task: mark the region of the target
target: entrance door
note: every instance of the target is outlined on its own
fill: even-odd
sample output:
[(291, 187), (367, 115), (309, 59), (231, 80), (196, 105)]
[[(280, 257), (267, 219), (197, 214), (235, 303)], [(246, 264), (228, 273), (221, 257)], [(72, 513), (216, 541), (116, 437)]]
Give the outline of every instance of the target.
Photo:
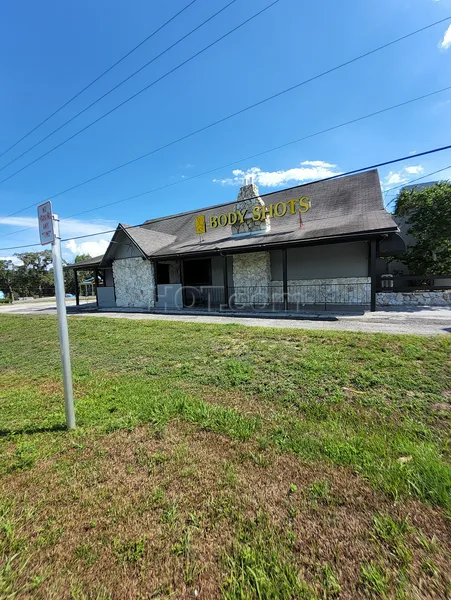
[(202, 287), (208, 286), (212, 286), (211, 259), (203, 259), (187, 260), (183, 261), (184, 300), (185, 306), (192, 307), (201, 305), (203, 301)]

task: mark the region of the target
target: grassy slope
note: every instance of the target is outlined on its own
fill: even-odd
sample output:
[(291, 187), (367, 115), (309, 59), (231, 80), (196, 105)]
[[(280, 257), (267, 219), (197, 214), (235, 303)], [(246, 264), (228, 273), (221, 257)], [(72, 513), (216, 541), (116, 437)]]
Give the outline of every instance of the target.
[(196, 589), (201, 597), (249, 600), (255, 598), (413, 597), (444, 597), (449, 593), (451, 488), (450, 433), (450, 340), (446, 338), (293, 331), (147, 321), (71, 319), (70, 324), (78, 429), (69, 435), (60, 428), (64, 421), (56, 325), (53, 317), (3, 316), (0, 321), (0, 557), (0, 596), (58, 598), (192, 598)]

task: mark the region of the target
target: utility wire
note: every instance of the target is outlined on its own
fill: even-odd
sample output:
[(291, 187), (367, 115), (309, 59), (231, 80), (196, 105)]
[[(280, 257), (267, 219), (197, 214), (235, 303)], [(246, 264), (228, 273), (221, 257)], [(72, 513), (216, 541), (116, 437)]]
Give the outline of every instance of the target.
[[(364, 120), (404, 106), (446, 91), (450, 90), (451, 86), (444, 88), (429, 93), (368, 114), (319, 131), (296, 139), (277, 146), (231, 162), (190, 177), (168, 185), (174, 185), (195, 179), (229, 167), (241, 162), (247, 161), (317, 136)], [(72, 215), (65, 218), (71, 218), (109, 206), (116, 203), (115, 202), (92, 208), (86, 211)], [(45, 200), (53, 199), (66, 193), (90, 181), (88, 180), (61, 192), (53, 195)], [(34, 204), (19, 210), (5, 217), (0, 218), (0, 222), (4, 219), (18, 214), (41, 203), (43, 199)], [(5, 236), (12, 235), (33, 229), (35, 227), (30, 227), (3, 234)], [(166, 185), (155, 190), (165, 189)], [(117, 169), (122, 168), (123, 164), (115, 168)], [(103, 176), (103, 173), (96, 178)], [(123, 199), (116, 202), (123, 202)]]
[[(186, 39), (236, 2), (238, 0), (231, 0), (230, 2), (185, 35), (180, 38), (145, 64), (95, 100), (80, 111), (30, 147), (0, 168), (0, 172), (24, 156), (77, 118), (124, 84), (135, 76), (172, 49)], [(29, 165), (33, 164), (49, 153), (45, 153), (34, 161), (30, 162)], [(15, 173), (17, 173), (27, 168), (27, 165)], [(65, 143), (65, 142), (56, 146), (55, 149)], [(72, 136), (67, 139), (72, 139)], [(53, 151), (52, 148), (49, 152)]]
[[(52, 199), (98, 179), (145, 158), (159, 151), (215, 126), (232, 118), (280, 96), (323, 76), (339, 69), (354, 62), (425, 30), (430, 28), (451, 18), (451, 16), (426, 26), (370, 51), (353, 59), (297, 84), (233, 113), (191, 133), (181, 137), (161, 147), (151, 151), (115, 167), (98, 175), (83, 181), (60, 192), (46, 199)], [(37, 205), (39, 203), (35, 203), (8, 215), (5, 218), (16, 215)], [(81, 131), (72, 136), (78, 135)], [(265, 10), (273, 5), (269, 5)], [(88, 127), (94, 123), (91, 123)]]
[[(174, 185), (177, 185), (215, 172), (258, 157), (303, 141), (366, 119), (406, 105), (411, 103), (431, 96), (451, 88), (451, 86), (407, 101), (380, 110), (369, 114), (322, 130), (277, 146), (231, 162), (190, 177), (157, 188), (145, 193), (149, 193), (163, 190)], [(134, 197), (112, 202), (83, 211), (74, 214), (61, 220), (69, 219), (123, 202)], [(34, 227), (29, 227), (3, 234), (4, 237), (35, 229)], [(44, 200), (40, 200), (34, 204), (8, 216), (13, 216), (39, 204)], [(65, 190), (46, 199), (53, 199), (58, 196), (67, 192), (69, 190)], [(7, 218), (3, 217), (0, 221)]]
[(273, 2), (244, 21), (211, 43), (158, 78), (143, 88), (96, 119), (61, 142), (8, 176), (0, 181), (0, 185), (37, 162), (79, 135), (132, 100), (176, 71), (205, 52), (230, 35), (254, 19), (279, 2), (281, 0), (274, 0)]
[[(296, 190), (302, 187), (314, 184), (321, 183), (375, 169), (420, 157), (451, 149), (451, 145), (437, 148), (421, 152), (414, 155), (410, 155), (382, 162), (372, 165), (352, 170), (344, 173), (338, 174), (325, 178), (276, 191), (263, 194), (249, 198), (248, 200), (260, 198), (266, 198), (283, 191), (287, 191)], [(81, 239), (114, 233), (117, 228), (114, 229), (62, 239), (61, 242)], [(181, 182), (175, 182), (159, 188), (149, 190), (110, 204), (108, 206), (121, 202), (134, 199), (156, 191), (176, 185)], [(38, 246), (39, 243), (10, 247), (0, 248), (0, 252), (4, 251)], [(136, 225), (123, 227), (125, 229), (133, 229), (143, 226), (146, 222)]]
[(16, 146), (53, 117), (66, 107), (98, 81), (144, 44), (173, 21), (198, 0), (193, 0), (145, 38), (133, 48), (83, 88), (57, 109), (8, 148), (1, 153), (0, 158)]
[[(432, 176), (447, 170), (451, 169), (451, 165), (443, 168), (414, 179), (399, 185), (385, 190), (384, 194), (385, 196), (391, 191), (409, 186), (413, 183)], [(396, 196), (386, 204), (386, 208), (396, 200)], [(416, 156), (414, 155), (411, 157), (413, 158)]]

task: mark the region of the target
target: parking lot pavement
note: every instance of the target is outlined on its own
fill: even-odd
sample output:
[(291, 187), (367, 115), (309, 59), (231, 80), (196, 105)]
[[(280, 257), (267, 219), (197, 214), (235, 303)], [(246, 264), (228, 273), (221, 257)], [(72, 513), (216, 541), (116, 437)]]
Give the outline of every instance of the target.
[[(368, 312), (361, 314), (345, 314), (323, 313), (300, 315), (295, 318), (286, 318), (280, 313), (273, 316), (214, 315), (198, 314), (162, 314), (116, 309), (108, 312), (96, 310), (95, 304), (86, 304), (76, 308), (74, 299), (67, 302), (69, 316), (73, 316), (156, 320), (193, 322), (198, 323), (238, 324), (249, 326), (319, 330), (351, 331), (426, 335), (451, 333), (451, 307), (422, 307), (402, 310), (391, 308), (382, 309), (374, 313)], [(0, 319), (2, 314), (30, 314), (35, 315), (56, 313), (55, 301), (40, 301), (17, 302), (12, 305), (0, 305)]]

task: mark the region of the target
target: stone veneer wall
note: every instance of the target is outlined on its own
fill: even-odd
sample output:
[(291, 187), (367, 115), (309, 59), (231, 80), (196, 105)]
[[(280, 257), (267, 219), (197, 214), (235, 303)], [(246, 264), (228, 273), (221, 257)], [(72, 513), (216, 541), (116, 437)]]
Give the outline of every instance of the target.
[(248, 302), (249, 293), (252, 293), (253, 302), (267, 302), (268, 291), (267, 287), (271, 285), (270, 252), (255, 252), (251, 253), (233, 255), (233, 283), (236, 302)]
[[(288, 280), (288, 302), (292, 304), (304, 305), (307, 304), (320, 304), (324, 303), (335, 304), (370, 304), (371, 281), (370, 277), (344, 277), (340, 278), (317, 279), (301, 280)], [(272, 281), (271, 285), (277, 285), (277, 291), (273, 291), (272, 298), (274, 302), (283, 302), (283, 281)]]
[(423, 292), (385, 292), (376, 294), (376, 304), (381, 307), (388, 306), (451, 306), (451, 291), (435, 291)]
[(232, 225), (232, 235), (249, 233), (248, 234), (268, 231), (270, 226), (269, 215), (263, 220), (254, 221), (252, 217), (252, 209), (259, 204), (263, 208), (265, 208), (265, 204), (259, 194), (258, 187), (254, 184), (241, 186), (234, 208), (235, 211), (240, 211), (247, 210), (243, 224), (238, 221), (235, 225)]
[[(233, 255), (233, 281), (235, 302), (248, 304), (269, 303), (283, 303), (283, 281), (271, 281), (270, 256), (268, 252), (258, 252), (246, 254)], [(333, 304), (369, 304), (371, 286), (369, 277), (349, 277), (345, 278), (316, 279), (306, 280), (288, 280), (288, 303), (301, 305), (326, 303)]]
[(155, 301), (155, 287), (154, 268), (152, 263), (139, 257), (140, 258), (128, 258), (113, 261), (113, 273), (116, 297), (116, 305), (119, 307), (150, 308), (154, 307)]

